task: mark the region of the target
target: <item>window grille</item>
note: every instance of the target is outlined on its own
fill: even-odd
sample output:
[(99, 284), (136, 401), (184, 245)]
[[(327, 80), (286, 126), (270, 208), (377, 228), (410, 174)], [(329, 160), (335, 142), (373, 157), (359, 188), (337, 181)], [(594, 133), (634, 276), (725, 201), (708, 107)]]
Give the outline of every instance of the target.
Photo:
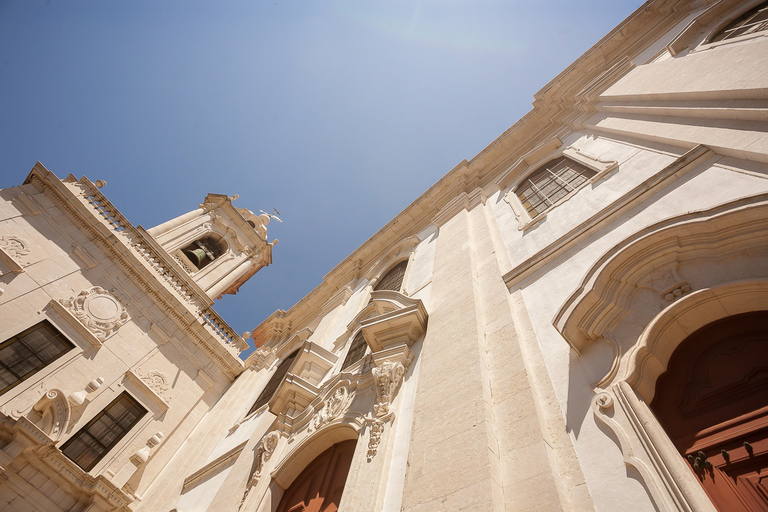
[(360, 330), (353, 339), (342, 366), (342, 370), (359, 361), (365, 354), (367, 346), (362, 330)]
[(0, 345), (0, 395), (8, 391), (72, 349), (74, 345), (70, 342), (48, 322), (44, 321), (7, 340)]
[(90, 471), (138, 422), (147, 412), (129, 393), (124, 392), (119, 396), (71, 438), (61, 447), (62, 453), (73, 461), (85, 471)]
[(408, 262), (406, 259), (393, 267), (380, 280), (376, 285), (374, 289), (375, 291), (388, 290), (400, 291), (402, 285)]
[(561, 157), (546, 164), (535, 171), (523, 180), (518, 187), (516, 192), (522, 203), (532, 218), (544, 212), (570, 193), (584, 184), (597, 173), (583, 165), (566, 157)]
[(290, 368), (291, 364), (299, 352), (296, 351), (284, 359), (280, 364), (275, 372), (258, 398), (249, 411), (247, 415), (251, 414), (268, 402), (277, 389)]
[(763, 3), (748, 11), (731, 22), (725, 27), (716, 33), (709, 41), (714, 42), (726, 40), (747, 34), (768, 30), (768, 1)]

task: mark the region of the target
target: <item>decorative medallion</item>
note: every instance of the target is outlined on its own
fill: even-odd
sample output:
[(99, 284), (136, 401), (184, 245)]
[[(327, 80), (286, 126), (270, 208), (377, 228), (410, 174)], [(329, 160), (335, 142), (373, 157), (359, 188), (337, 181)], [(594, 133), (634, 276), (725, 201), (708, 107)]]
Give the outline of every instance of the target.
[(24, 239), (14, 235), (7, 235), (3, 236), (0, 236), (0, 246), (4, 251), (21, 265), (25, 265), (28, 263), (25, 258), (30, 252), (29, 243)]
[(325, 401), (321, 410), (314, 415), (309, 428), (309, 432), (316, 430), (329, 423), (339, 416), (348, 401), (349, 391), (346, 386), (341, 386), (334, 391), (329, 398)]
[(78, 296), (58, 301), (64, 306), (94, 334), (96, 338), (103, 342), (129, 320), (130, 317), (122, 304), (113, 294), (97, 286), (90, 289), (81, 291)]

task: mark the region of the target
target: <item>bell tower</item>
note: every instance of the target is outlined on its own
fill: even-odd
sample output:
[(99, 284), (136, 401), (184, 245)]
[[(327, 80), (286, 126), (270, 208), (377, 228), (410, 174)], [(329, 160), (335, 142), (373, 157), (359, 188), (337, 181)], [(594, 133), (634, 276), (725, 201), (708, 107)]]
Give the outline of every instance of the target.
[(220, 299), (224, 294), (235, 294), (241, 285), (262, 268), (272, 263), (272, 247), (278, 241), (267, 242), (267, 227), (270, 219), (266, 214), (258, 215), (245, 208), (237, 208), (231, 203), (239, 197), (219, 194), (208, 194), (199, 208), (147, 230), (147, 232), (212, 300)]

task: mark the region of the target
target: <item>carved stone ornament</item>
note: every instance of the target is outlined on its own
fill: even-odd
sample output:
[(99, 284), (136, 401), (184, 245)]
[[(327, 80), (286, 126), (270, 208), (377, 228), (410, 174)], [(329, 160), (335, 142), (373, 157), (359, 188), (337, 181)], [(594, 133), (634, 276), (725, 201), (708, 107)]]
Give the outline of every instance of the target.
[(167, 395), (167, 392), (170, 387), (170, 383), (168, 378), (163, 372), (152, 370), (145, 374), (143, 373), (139, 373), (141, 380), (153, 391), (165, 401), (170, 403), (170, 399)]
[(280, 435), (276, 431), (272, 431), (265, 435), (260, 442), (257, 451), (256, 467), (251, 482), (251, 486), (255, 485), (261, 475), (263, 469), (265, 464), (271, 457), (278, 443)]
[(374, 458), (377, 453), (378, 449), (384, 429), (384, 422), (380, 419), (374, 419), (370, 425), (370, 434), (368, 446), (367, 459), (369, 463)]
[(3, 236), (0, 236), (0, 246), (4, 251), (18, 262), (23, 265), (27, 263), (25, 258), (30, 252), (29, 243), (24, 239), (14, 235), (7, 235)]
[(347, 403), (350, 394), (347, 386), (341, 386), (333, 392), (329, 398), (325, 401), (322, 409), (315, 414), (310, 424), (309, 432), (316, 430), (329, 423), (339, 416)]
[(55, 389), (51, 389), (46, 392), (33, 407), (33, 411), (28, 416), (30, 420), (34, 423), (54, 441), (58, 441), (66, 430), (69, 424), (71, 413), (71, 409), (65, 395), (61, 390)]
[(389, 413), (391, 404), (398, 387), (402, 381), (405, 372), (405, 368), (402, 363), (398, 362), (385, 361), (379, 366), (372, 369), (372, 375), (374, 379), (377, 401), (374, 407), (375, 415), (379, 418)]
[(110, 292), (97, 286), (83, 291), (75, 297), (58, 301), (65, 307), (93, 333), (96, 338), (103, 342), (131, 318), (120, 301)]
[(690, 292), (692, 288), (678, 273), (677, 263), (675, 263), (659, 268), (645, 278), (641, 284), (651, 288), (667, 301), (671, 302)]

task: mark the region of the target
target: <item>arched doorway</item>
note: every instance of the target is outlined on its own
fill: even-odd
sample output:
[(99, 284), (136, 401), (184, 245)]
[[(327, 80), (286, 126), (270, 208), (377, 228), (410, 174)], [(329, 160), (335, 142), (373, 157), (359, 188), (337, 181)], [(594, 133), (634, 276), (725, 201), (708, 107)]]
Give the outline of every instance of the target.
[(690, 469), (694, 473), (716, 507), (723, 512), (768, 510), (768, 310), (729, 317), (704, 326), (685, 339), (672, 354), (666, 371), (658, 379), (654, 398), (650, 406), (679, 452), (688, 460)]
[(284, 492), (276, 512), (336, 512), (338, 508), (355, 449), (356, 440), (348, 440), (336, 444), (332, 446), (317, 457), (309, 464)]

